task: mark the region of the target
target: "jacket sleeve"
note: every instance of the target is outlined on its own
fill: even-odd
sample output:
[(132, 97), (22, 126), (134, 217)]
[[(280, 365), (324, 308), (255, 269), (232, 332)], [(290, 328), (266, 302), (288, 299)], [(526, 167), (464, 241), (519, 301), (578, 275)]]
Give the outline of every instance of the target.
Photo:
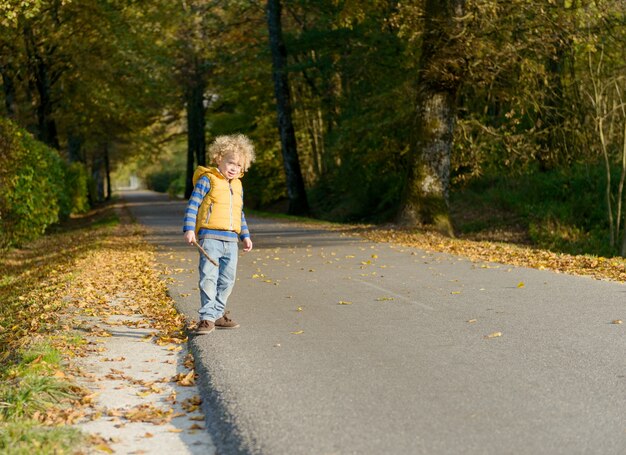
[[(241, 230), (239, 235), (239, 239), (243, 241), (246, 238), (251, 238), (250, 234), (245, 217), (244, 211), (242, 209), (241, 216)], [(242, 201), (243, 199), (243, 189), (242, 191)]]
[(204, 198), (210, 189), (210, 179), (206, 176), (202, 176), (197, 182), (193, 190), (185, 211), (183, 226), (183, 233), (191, 230), (195, 230), (197, 214), (201, 204)]
[(250, 234), (245, 217), (244, 213), (242, 210), (241, 225), (241, 230), (239, 236), (240, 240), (244, 240), (246, 238), (251, 238)]

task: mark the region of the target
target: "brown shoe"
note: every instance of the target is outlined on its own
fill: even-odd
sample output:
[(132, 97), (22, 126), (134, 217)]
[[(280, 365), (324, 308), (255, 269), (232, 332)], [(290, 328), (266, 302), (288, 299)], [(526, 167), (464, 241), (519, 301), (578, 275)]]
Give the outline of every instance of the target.
[(201, 320), (197, 326), (195, 332), (198, 335), (208, 334), (212, 332), (215, 328), (215, 323), (211, 321), (207, 320)]
[(228, 314), (228, 312), (214, 322), (215, 326), (215, 327), (219, 329), (234, 329), (239, 327), (241, 326), (229, 318), (226, 314)]

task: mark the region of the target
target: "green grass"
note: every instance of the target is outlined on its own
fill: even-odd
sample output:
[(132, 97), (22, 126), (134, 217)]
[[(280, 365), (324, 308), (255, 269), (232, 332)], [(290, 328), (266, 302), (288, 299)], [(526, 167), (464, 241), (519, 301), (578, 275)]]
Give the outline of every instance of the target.
[(105, 216), (100, 218), (92, 224), (92, 228), (105, 227), (113, 227), (119, 225), (120, 221), (118, 215), (112, 212)]
[(12, 362), (0, 369), (0, 454), (59, 454), (72, 453), (77, 446), (85, 441), (85, 436), (77, 429), (67, 426), (44, 426), (36, 420), (36, 413), (44, 413), (53, 408), (62, 408), (78, 398), (76, 387), (62, 379), (55, 377), (54, 373), (62, 369), (63, 356), (59, 351), (43, 341), (12, 357)]
[(37, 373), (37, 365), (40, 365), (44, 367), (58, 367), (62, 359), (62, 356), (60, 352), (49, 345), (45, 344), (40, 344), (31, 347), (28, 351), (24, 352), (21, 357), (23, 364), (28, 365), (29, 369), (34, 369)]
[(74, 387), (69, 383), (52, 375), (61, 368), (62, 354), (48, 344), (43, 343), (34, 346), (24, 352), (19, 354), (16, 362), (0, 371), (0, 422), (13, 422), (23, 419), (29, 419), (37, 412), (43, 412), (53, 406), (62, 406), (65, 400), (77, 398)]
[(0, 423), (0, 454), (23, 455), (57, 455), (73, 453), (74, 449), (84, 442), (85, 436), (81, 434), (78, 430), (68, 427), (41, 427), (37, 422), (27, 420), (18, 422)]
[(0, 420), (11, 421), (16, 421), (17, 419), (28, 418), (38, 412), (43, 412), (53, 406), (57, 406), (62, 404), (63, 400), (75, 397), (71, 385), (53, 377), (32, 375), (27, 375), (21, 377), (15, 378), (7, 382), (0, 390)]
[[(568, 167), (545, 172), (533, 170), (517, 175), (507, 175), (500, 173), (484, 176), (461, 188), (452, 188), (450, 200), (453, 223), (457, 234), (463, 238), (487, 239), (497, 241), (525, 243), (541, 249), (577, 255), (581, 254), (610, 257), (618, 255), (617, 247), (610, 247), (605, 185), (606, 179), (604, 165), (579, 164)], [(246, 209), (246, 213), (260, 217), (333, 226), (342, 226), (340, 221), (329, 221), (258, 210)], [(616, 186), (619, 179), (619, 170), (611, 178)]]
[(617, 254), (617, 250), (609, 246), (608, 221), (604, 189), (606, 178), (600, 166), (579, 165), (569, 168), (546, 172), (535, 171), (519, 176), (488, 176), (465, 187), (454, 191), (451, 197), (452, 210), (457, 230), (462, 234), (473, 234), (496, 229), (515, 229), (524, 231), (528, 241), (537, 247), (554, 251), (573, 254), (587, 254), (610, 257)]
[(246, 215), (257, 216), (255, 217), (289, 221), (305, 223), (309, 223), (321, 225), (340, 226), (343, 224), (341, 223), (324, 220), (302, 216), (290, 215), (282, 213), (279, 213), (246, 208), (245, 211)]

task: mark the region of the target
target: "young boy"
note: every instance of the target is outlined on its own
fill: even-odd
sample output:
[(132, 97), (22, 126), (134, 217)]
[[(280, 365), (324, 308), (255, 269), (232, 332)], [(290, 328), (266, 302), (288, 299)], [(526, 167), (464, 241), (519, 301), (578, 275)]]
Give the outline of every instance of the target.
[(225, 315), (225, 307), (235, 282), (238, 253), (238, 239), (242, 240), (244, 252), (251, 251), (253, 246), (243, 211), (243, 192), (240, 178), (255, 159), (254, 147), (249, 139), (241, 134), (217, 137), (208, 149), (209, 158), (218, 166), (209, 168), (198, 166), (193, 176), (194, 188), (186, 208), (183, 230), (185, 240), (190, 244), (198, 242), (212, 260), (220, 265), (215, 265), (201, 253), (199, 258), (200, 321), (196, 329), (196, 334), (209, 334), (216, 328), (232, 329), (240, 326)]

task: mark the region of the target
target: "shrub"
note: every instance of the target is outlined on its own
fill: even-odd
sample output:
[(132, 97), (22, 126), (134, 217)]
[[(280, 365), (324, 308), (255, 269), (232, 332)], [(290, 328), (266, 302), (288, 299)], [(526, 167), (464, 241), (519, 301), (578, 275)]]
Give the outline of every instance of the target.
[[(74, 209), (74, 200), (68, 188), (68, 167), (56, 151), (36, 140), (27, 132), (19, 128), (7, 119), (0, 118), (0, 186), (2, 190), (0, 194), (0, 248), (17, 245), (39, 237), (48, 226), (68, 216)], [(77, 189), (78, 194), (82, 191)]]
[(185, 175), (180, 175), (179, 177), (171, 181), (168, 188), (168, 193), (170, 197), (175, 198), (184, 195), (185, 189)]
[(154, 191), (163, 193), (167, 192), (169, 188), (171, 183), (179, 178), (180, 172), (176, 170), (160, 170), (155, 172), (148, 174), (146, 178), (146, 184), (147, 188)]
[(65, 183), (66, 183), (66, 194), (69, 195), (70, 203), (70, 213), (85, 213), (89, 208), (88, 183), (88, 176), (84, 166), (80, 163), (76, 162), (71, 164), (67, 167)]

